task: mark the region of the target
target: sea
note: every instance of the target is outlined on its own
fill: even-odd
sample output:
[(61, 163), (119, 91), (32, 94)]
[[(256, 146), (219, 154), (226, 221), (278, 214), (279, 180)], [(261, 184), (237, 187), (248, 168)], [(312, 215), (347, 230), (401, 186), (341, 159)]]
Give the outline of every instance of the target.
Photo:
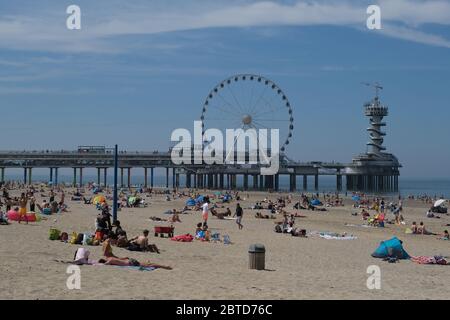
[[(450, 178), (434, 178), (436, 179), (424, 178), (399, 177), (399, 193), (402, 197), (413, 196), (421, 196), (442, 197), (450, 200)], [(319, 176), (319, 192), (336, 192), (336, 178), (333, 176)], [(166, 184), (165, 170), (161, 170), (155, 170), (154, 183), (154, 187), (159, 188), (165, 188)], [(134, 186), (142, 186), (144, 183), (144, 175), (143, 170), (135, 169), (131, 176), (131, 184)], [(59, 172), (58, 179), (58, 183), (73, 184), (73, 171), (60, 169), (64, 172)], [(5, 181), (23, 181), (24, 176), (15, 170), (10, 173), (7, 169), (5, 176)], [(49, 173), (44, 174), (40, 172), (33, 173), (32, 183), (40, 182), (45, 183), (49, 183)], [(97, 175), (95, 169), (90, 172), (86, 169), (89, 172), (83, 173), (83, 183), (93, 182), (97, 182)], [(289, 176), (280, 176), (280, 191), (289, 191)], [(314, 176), (308, 177), (308, 187), (307, 192), (315, 192), (314, 187)], [(113, 182), (112, 170), (108, 170), (107, 184), (112, 186)], [(303, 178), (299, 176), (297, 182), (298, 191), (302, 191), (303, 183)], [(243, 186), (243, 177), (238, 177), (237, 182), (238, 188)], [(184, 175), (180, 175), (180, 181), (181, 187), (185, 185)], [(172, 176), (169, 174), (169, 186), (172, 186)], [(127, 183), (128, 179), (125, 172), (124, 182)], [(249, 178), (249, 186), (252, 186), (252, 178)], [(344, 177), (343, 185), (345, 193), (345, 179)], [(103, 172), (102, 170), (101, 180), (103, 184)], [(77, 175), (77, 183), (80, 181)], [(120, 172), (119, 174), (119, 184), (120, 182)]]

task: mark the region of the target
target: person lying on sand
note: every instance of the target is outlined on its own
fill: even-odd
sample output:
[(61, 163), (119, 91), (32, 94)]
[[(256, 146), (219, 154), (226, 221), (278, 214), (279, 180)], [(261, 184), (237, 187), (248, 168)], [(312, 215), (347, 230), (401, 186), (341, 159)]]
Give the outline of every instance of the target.
[(264, 215), (259, 212), (257, 212), (255, 216), (255, 218), (260, 219), (276, 219), (275, 216), (269, 215)]
[(169, 221), (166, 219), (161, 218), (154, 216), (149, 218), (149, 219), (153, 221), (164, 222)]
[(130, 245), (127, 250), (134, 251), (140, 251), (147, 252), (145, 251), (160, 253), (160, 252), (156, 245), (148, 243), (148, 238), (149, 232), (148, 230), (144, 230), (142, 235), (134, 238), (130, 240)]
[(291, 230), (291, 235), (295, 237), (301, 237), (305, 238), (307, 237), (306, 232), (306, 230), (304, 229), (295, 228)]
[(172, 270), (172, 267), (168, 266), (161, 265), (149, 262), (149, 261), (142, 263), (132, 258), (124, 259), (119, 259), (112, 257), (108, 258), (99, 260), (98, 263), (106, 265), (123, 266), (130, 266), (145, 267), (162, 268), (160, 269)]

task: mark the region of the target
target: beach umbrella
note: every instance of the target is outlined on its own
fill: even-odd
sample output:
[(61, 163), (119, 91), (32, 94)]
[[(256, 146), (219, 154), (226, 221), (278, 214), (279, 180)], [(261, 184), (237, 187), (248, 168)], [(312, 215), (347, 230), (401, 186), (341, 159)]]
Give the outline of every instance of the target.
[(354, 201), (360, 201), (361, 200), (359, 196), (353, 196), (352, 199)]
[(199, 196), (195, 201), (198, 203), (203, 203), (204, 201), (204, 196)]
[(445, 200), (442, 199), (438, 200), (435, 202), (434, 207), (439, 207), (443, 205), (446, 201), (446, 200)]
[(312, 200), (311, 204), (314, 206), (317, 206), (323, 204), (317, 199), (313, 199), (315, 200)]
[(106, 198), (103, 196), (96, 196), (93, 200), (93, 204), (96, 205), (100, 203), (104, 203), (106, 202)]
[(186, 201), (186, 205), (189, 206), (195, 206), (196, 203), (194, 199), (189, 199)]

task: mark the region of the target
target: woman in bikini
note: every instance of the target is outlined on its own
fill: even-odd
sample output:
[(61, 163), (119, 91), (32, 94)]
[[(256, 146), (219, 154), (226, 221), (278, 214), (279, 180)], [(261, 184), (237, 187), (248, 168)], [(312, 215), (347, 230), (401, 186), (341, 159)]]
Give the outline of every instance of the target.
[(172, 267), (152, 263), (148, 261), (144, 263), (142, 263), (133, 258), (119, 259), (113, 257), (109, 257), (109, 258), (99, 260), (99, 263), (106, 265), (125, 266), (149, 267), (158, 268), (169, 270), (172, 270)]

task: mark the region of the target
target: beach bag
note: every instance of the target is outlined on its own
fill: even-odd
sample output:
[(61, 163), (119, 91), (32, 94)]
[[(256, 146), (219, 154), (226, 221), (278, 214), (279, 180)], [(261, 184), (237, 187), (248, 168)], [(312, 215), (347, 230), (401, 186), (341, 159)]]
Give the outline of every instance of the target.
[(281, 226), (280, 225), (276, 225), (275, 228), (275, 232), (278, 233), (282, 233), (283, 232)]
[(223, 243), (226, 245), (227, 245), (231, 244), (231, 240), (229, 236), (230, 235), (224, 235), (223, 239)]
[(47, 215), (51, 215), (52, 211), (51, 213), (51, 208), (45, 208), (42, 210), (42, 214)]
[(97, 241), (101, 241), (103, 238), (103, 233), (101, 231), (97, 231), (95, 234), (95, 240)]
[(70, 239), (69, 243), (71, 244), (75, 244), (78, 236), (79, 235), (75, 232), (73, 232)]
[(75, 244), (80, 245), (83, 243), (83, 239), (84, 235), (85, 234), (81, 233), (80, 234), (79, 233), (75, 242)]
[(49, 239), (53, 241), (56, 240), (58, 240), (60, 236), (60, 230), (52, 228), (51, 228), (49, 232)]
[(68, 241), (68, 237), (69, 237), (67, 233), (66, 232), (62, 232), (64, 233), (61, 233), (60, 240), (64, 242)]

